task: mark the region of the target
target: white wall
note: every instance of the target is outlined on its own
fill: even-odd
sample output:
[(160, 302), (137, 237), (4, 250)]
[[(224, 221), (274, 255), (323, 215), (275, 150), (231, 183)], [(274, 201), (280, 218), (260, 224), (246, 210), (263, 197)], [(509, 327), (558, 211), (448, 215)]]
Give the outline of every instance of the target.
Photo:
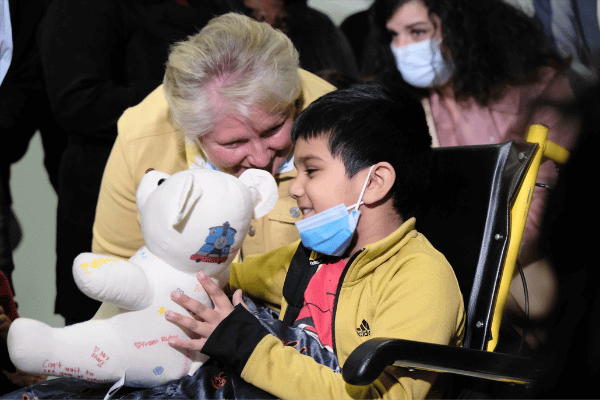
[(13, 208), (22, 226), (23, 232), (23, 239), (13, 256), (15, 267), (13, 274), (13, 280), (16, 294), (15, 298), (20, 316), (40, 320), (52, 326), (64, 326), (64, 320), (61, 316), (54, 314), (54, 301), (56, 292), (55, 283), (55, 242), (57, 197), (49, 181), (43, 166), (43, 152), (39, 133), (35, 133), (25, 157), (11, 167), (11, 190), (13, 198)]

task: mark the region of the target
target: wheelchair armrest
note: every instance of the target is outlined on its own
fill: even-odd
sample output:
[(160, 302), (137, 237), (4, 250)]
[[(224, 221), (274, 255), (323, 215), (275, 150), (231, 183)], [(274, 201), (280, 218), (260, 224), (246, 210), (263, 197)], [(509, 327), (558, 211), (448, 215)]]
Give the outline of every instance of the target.
[(350, 355), (344, 364), (342, 371), (343, 378), (348, 383), (354, 385), (366, 385), (376, 380), (387, 366), (394, 365), (414, 369), (419, 369), (470, 376), (492, 380), (516, 383), (526, 385), (532, 383), (535, 370), (535, 362), (530, 358), (450, 346), (399, 339), (383, 338), (373, 338), (357, 347)]

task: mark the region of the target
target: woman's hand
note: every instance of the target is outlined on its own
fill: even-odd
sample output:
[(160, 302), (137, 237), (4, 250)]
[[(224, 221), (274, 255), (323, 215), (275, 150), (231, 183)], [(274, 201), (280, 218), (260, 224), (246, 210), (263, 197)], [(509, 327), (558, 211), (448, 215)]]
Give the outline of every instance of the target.
[(182, 293), (178, 291), (174, 291), (171, 295), (172, 300), (186, 310), (190, 316), (185, 316), (170, 310), (165, 313), (165, 318), (169, 321), (179, 326), (188, 333), (191, 339), (174, 338), (169, 340), (169, 345), (182, 349), (202, 351), (205, 343), (215, 329), (233, 310), (236, 305), (241, 304), (247, 308), (242, 299), (242, 291), (238, 289), (233, 296), (233, 302), (231, 302), (227, 296), (207, 275), (202, 272), (198, 272), (196, 277), (214, 304), (214, 308), (210, 308)]

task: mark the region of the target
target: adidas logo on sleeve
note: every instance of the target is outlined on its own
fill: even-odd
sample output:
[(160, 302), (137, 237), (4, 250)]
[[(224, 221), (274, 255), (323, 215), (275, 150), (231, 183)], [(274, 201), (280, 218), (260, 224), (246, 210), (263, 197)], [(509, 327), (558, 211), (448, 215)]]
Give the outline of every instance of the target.
[(363, 319), (361, 324), (360, 327), (356, 328), (357, 332), (357, 334), (361, 337), (370, 336), (370, 329), (369, 325), (366, 320)]

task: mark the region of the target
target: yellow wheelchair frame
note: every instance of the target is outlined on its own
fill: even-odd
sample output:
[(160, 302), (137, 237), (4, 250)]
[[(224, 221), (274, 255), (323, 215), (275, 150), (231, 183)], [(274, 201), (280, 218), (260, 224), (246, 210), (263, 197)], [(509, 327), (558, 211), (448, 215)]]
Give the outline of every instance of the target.
[(514, 273), (521, 242), (527, 219), (539, 168), (544, 157), (559, 164), (565, 164), (570, 156), (568, 150), (548, 140), (548, 128), (543, 125), (536, 124), (529, 127), (527, 142), (538, 144), (539, 148), (532, 161), (511, 210), (511, 227), (510, 232), (511, 238), (508, 248), (498, 295), (498, 300), (492, 326), (492, 337), (487, 346), (487, 351), (494, 351), (498, 341), (502, 315)]

